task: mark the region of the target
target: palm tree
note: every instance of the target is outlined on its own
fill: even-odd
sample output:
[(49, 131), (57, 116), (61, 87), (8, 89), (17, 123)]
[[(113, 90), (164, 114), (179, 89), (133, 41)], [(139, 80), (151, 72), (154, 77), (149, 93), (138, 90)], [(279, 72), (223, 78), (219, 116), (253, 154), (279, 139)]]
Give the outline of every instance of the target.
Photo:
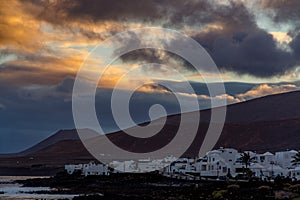
[(244, 152), (243, 154), (242, 152), (241, 159), (242, 163), (246, 164), (245, 165), (245, 168), (248, 169), (248, 167), (249, 167), (251, 163), (254, 158), (252, 156), (252, 159), (249, 152)]
[(293, 160), (292, 161), (293, 165), (299, 165), (300, 163), (300, 151), (298, 151), (298, 152), (294, 157), (293, 155)]
[(248, 178), (252, 176), (252, 173), (250, 169), (249, 171), (249, 167), (251, 163), (254, 159), (254, 157), (251, 157), (249, 152), (244, 152), (243, 154), (242, 152), (241, 158), (240, 158), (243, 164), (245, 164), (245, 168), (243, 173), (248, 176)]

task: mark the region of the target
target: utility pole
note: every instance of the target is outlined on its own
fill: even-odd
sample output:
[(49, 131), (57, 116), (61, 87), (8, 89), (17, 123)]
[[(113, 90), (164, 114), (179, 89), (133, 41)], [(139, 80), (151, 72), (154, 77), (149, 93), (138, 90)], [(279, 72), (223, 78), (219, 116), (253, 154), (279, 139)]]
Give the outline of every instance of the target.
[(270, 162), (271, 166), (271, 177), (272, 179), (274, 175), (273, 164), (274, 166), (274, 161), (272, 161)]
[(217, 162), (217, 179), (219, 179), (219, 162)]

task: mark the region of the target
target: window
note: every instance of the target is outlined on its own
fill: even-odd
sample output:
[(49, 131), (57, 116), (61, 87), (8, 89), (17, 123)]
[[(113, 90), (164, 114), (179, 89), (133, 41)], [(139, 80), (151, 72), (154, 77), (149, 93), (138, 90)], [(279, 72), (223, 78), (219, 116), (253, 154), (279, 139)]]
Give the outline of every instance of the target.
[(227, 167), (223, 167), (222, 171), (224, 172), (222, 173), (226, 173), (227, 171)]

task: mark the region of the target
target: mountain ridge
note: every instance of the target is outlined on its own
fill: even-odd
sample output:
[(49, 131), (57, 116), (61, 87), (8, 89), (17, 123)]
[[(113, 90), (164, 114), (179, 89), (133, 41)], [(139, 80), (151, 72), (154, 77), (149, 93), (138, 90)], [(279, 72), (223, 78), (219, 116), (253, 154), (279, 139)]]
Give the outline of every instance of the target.
[[(300, 91), (277, 94), (258, 98), (236, 104), (228, 105), (226, 120), (221, 136), (216, 144), (215, 148), (222, 147), (231, 147), (240, 150), (251, 150), (259, 152), (269, 151), (273, 152), (288, 149), (300, 150), (300, 112), (298, 100), (300, 99)], [(55, 167), (70, 163), (79, 163), (86, 162), (94, 159), (84, 147), (79, 138), (75, 129), (71, 130), (61, 130), (51, 136), (38, 144), (20, 153), (0, 156), (0, 167), (14, 165), (18, 159), (20, 166), (25, 166), (29, 167), (33, 165), (44, 164), (48, 166), (55, 165)], [(144, 151), (148, 146), (155, 145), (159, 146), (172, 139), (174, 133), (176, 133), (176, 128), (180, 122), (180, 114), (167, 116), (167, 121), (160, 138), (150, 141), (143, 142), (135, 141), (125, 135), (123, 131), (107, 134), (107, 135), (114, 143), (123, 144), (123, 147), (131, 151)], [(211, 111), (210, 109), (200, 111), (201, 119), (197, 136), (191, 146), (185, 153), (186, 156), (196, 156), (201, 145), (207, 129)], [(142, 149), (136, 149), (138, 145)], [(98, 140), (101, 142), (101, 135)]]

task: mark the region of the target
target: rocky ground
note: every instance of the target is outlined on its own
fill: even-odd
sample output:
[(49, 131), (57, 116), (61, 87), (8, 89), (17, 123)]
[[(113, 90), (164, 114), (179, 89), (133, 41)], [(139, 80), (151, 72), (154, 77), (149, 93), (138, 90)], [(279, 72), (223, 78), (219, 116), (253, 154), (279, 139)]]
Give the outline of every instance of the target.
[(292, 182), (289, 180), (275, 180), (274, 182), (250, 181), (198, 181), (176, 180), (164, 177), (156, 173), (142, 174), (115, 174), (108, 176), (97, 176), (83, 177), (75, 174), (71, 176), (64, 173), (60, 173), (52, 178), (44, 179), (37, 179), (20, 181), (24, 186), (43, 187), (43, 186), (56, 188), (58, 193), (73, 194), (84, 194), (79, 197), (75, 197), (74, 200), (91, 199), (162, 199), (224, 199), (231, 199), (244, 200), (253, 199), (257, 200), (274, 199), (295, 199), (300, 196), (300, 183)]

